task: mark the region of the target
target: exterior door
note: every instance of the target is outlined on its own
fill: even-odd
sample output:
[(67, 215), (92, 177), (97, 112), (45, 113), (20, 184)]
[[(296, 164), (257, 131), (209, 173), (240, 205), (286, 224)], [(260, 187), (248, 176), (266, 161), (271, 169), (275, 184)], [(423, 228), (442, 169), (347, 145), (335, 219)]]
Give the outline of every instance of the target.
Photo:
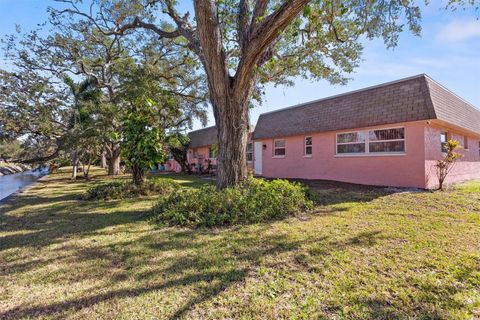
[(261, 142), (254, 142), (254, 173), (257, 175), (261, 175), (262, 173), (262, 159), (263, 147), (263, 143)]

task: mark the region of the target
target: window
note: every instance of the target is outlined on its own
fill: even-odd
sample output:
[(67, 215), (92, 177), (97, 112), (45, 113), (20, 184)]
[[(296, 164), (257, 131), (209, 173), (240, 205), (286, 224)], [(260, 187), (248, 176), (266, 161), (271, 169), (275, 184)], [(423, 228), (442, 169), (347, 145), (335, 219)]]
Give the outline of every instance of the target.
[(283, 140), (274, 140), (274, 156), (277, 157), (284, 157), (286, 153), (285, 144), (285, 140), (281, 139)]
[(405, 128), (392, 128), (390, 129), (378, 129), (374, 130), (353, 132), (337, 134), (337, 154), (380, 154), (405, 153)]
[(312, 137), (310, 136), (306, 137), (305, 138), (305, 148), (304, 152), (305, 156), (311, 156), (312, 154)]
[(366, 136), (365, 132), (352, 132), (350, 133), (343, 133), (337, 135), (337, 154), (358, 153), (366, 153)]
[(396, 153), (405, 151), (405, 128), (395, 128), (393, 129), (385, 129), (375, 130), (369, 131), (369, 153)]
[(252, 143), (248, 143), (247, 146), (246, 154), (247, 162), (252, 162), (253, 160), (253, 145)]
[(196, 159), (198, 158), (198, 152), (197, 148), (194, 148), (193, 151), (193, 158)]
[(464, 149), (468, 149), (468, 137), (466, 136), (464, 136), (463, 147)]
[(217, 145), (211, 145), (209, 148), (209, 158), (212, 159), (216, 158), (218, 153), (218, 149)]
[(480, 155), (480, 141), (478, 142), (479, 152), (479, 157)]
[(441, 150), (443, 152), (447, 152), (447, 148), (448, 136), (447, 132), (441, 132), (440, 134)]

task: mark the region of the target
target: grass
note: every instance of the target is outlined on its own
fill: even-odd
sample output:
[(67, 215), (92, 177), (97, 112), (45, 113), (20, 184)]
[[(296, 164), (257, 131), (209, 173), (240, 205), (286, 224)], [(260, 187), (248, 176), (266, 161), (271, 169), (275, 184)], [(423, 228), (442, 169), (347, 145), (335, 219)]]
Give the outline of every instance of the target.
[[(332, 183), (318, 182), (313, 185), (319, 192), (321, 200), (315, 212), (273, 223), (242, 226), (214, 230), (167, 228), (160, 228), (146, 221), (146, 213), (155, 201), (155, 197), (117, 201), (86, 202), (78, 200), (78, 195), (90, 185), (106, 178), (98, 175), (91, 181), (71, 182), (63, 171), (47, 177), (12, 201), (0, 205), (0, 318), (143, 319), (218, 319), (222, 318), (263, 319), (404, 319), (471, 319), (480, 317), (480, 182), (467, 183), (447, 192), (407, 192), (393, 193), (389, 190)], [(189, 188), (210, 182), (187, 176), (169, 176), (177, 178)]]

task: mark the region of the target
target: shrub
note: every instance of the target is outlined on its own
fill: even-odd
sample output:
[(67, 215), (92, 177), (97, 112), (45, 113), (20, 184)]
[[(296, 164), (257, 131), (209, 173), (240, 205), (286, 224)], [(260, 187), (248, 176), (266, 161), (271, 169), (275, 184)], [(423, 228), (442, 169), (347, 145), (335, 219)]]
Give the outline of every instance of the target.
[(145, 181), (141, 186), (137, 186), (130, 181), (114, 181), (90, 187), (83, 196), (83, 200), (99, 200), (122, 199), (148, 195), (163, 194), (173, 191), (179, 188), (179, 184), (171, 179), (156, 179)]
[(313, 208), (314, 199), (314, 193), (304, 185), (283, 180), (266, 181), (262, 179), (249, 178), (238, 187), (219, 190), (210, 185), (201, 187), (197, 189), (188, 189), (178, 190), (161, 199), (152, 209), (152, 219), (157, 222), (166, 225), (197, 226), (211, 227), (247, 223), (254, 223), (283, 218), (302, 210)]

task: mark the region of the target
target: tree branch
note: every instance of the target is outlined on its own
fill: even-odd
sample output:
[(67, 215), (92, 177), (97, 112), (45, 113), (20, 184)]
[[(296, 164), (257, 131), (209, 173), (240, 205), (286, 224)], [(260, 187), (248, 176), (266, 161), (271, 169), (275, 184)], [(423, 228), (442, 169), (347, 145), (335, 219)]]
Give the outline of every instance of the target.
[(252, 80), (252, 73), (262, 56), (281, 35), (283, 31), (301, 11), (305, 5), (312, 0), (288, 0), (274, 12), (268, 16), (259, 24), (254, 29), (252, 33), (247, 47), (238, 66), (235, 78), (235, 87), (239, 95), (249, 87)]

